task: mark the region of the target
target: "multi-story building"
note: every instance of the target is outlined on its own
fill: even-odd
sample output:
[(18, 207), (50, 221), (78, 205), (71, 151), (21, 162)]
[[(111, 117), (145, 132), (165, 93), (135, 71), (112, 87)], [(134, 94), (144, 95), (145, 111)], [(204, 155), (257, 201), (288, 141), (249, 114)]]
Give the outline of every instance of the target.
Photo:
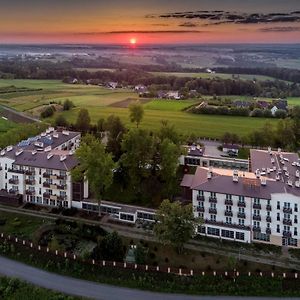
[(263, 242), (278, 245), (300, 247), (300, 226), (298, 222), (300, 215), (299, 205), (300, 201), (300, 162), (297, 154), (284, 152), (267, 150), (251, 150), (250, 160), (252, 172), (245, 172), (234, 170), (215, 169), (199, 167), (194, 175), (185, 175), (181, 184), (185, 192), (185, 197), (192, 200), (195, 216), (201, 218), (205, 221), (197, 230), (198, 234), (224, 239), (249, 243), (255, 241)]
[(29, 202), (46, 205), (56, 206), (71, 207), (72, 203), (74, 186), (72, 183), (70, 171), (76, 166), (78, 162), (74, 155), (75, 149), (79, 146), (80, 138), (80, 133), (67, 131), (57, 131), (53, 128), (49, 128), (38, 136), (22, 141), (17, 146), (8, 146), (0, 152), (0, 187), (2, 196), (6, 196), (8, 198), (12, 195), (22, 195), (24, 202)]

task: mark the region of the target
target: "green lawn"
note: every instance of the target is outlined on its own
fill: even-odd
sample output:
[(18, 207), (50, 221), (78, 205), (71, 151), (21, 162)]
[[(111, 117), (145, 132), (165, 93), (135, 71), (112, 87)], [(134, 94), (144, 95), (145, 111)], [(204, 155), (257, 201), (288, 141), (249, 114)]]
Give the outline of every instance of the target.
[(150, 102), (149, 102), (144, 105), (144, 108), (147, 110), (152, 110), (171, 111), (180, 111), (194, 104), (201, 102), (201, 100), (154, 100)]
[[(6, 120), (1, 117), (0, 118), (0, 135), (2, 132), (6, 132), (8, 130), (17, 126), (15, 123), (11, 122)], [(1, 115), (1, 110), (0, 113)]]

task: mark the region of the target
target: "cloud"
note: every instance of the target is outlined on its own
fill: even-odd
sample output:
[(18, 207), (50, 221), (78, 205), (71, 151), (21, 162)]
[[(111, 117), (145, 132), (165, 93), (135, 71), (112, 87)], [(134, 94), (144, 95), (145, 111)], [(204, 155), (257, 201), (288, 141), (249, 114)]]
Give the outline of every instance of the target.
[[(168, 19), (180, 19), (191, 20), (195, 19), (208, 21), (208, 23), (203, 26), (218, 25), (226, 23), (239, 24), (258, 24), (287, 23), (291, 23), (300, 22), (300, 11), (296, 11), (288, 13), (242, 13), (223, 11), (219, 10), (207, 11), (200, 11), (178, 12), (162, 14), (156, 16), (157, 18)], [(189, 24), (191, 22), (185, 22)], [(188, 25), (184, 27), (189, 27)], [(154, 17), (154, 15), (151, 16)]]
[(181, 27), (196, 27), (198, 26), (194, 23), (190, 22), (185, 22), (178, 25)]
[(300, 31), (300, 27), (295, 27), (290, 26), (286, 27), (270, 27), (262, 28), (258, 29), (258, 31), (263, 32), (295, 32)]
[(125, 30), (123, 31), (117, 31), (97, 32), (88, 32), (72, 33), (75, 35), (92, 35), (111, 34), (161, 34), (161, 33), (165, 34), (170, 33), (170, 34), (175, 33), (179, 34), (192, 33), (206, 33), (206, 31), (194, 30), (137, 30), (135, 31)]

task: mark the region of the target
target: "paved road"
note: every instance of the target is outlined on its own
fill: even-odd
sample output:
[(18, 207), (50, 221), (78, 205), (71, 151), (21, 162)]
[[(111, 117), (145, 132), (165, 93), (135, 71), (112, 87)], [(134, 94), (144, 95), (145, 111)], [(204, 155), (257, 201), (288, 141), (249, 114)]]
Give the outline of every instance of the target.
[[(238, 299), (242, 297), (226, 297), (196, 296), (192, 296), (176, 294), (170, 294), (156, 293), (125, 288), (106, 285), (59, 275), (41, 270), (0, 256), (0, 274), (10, 277), (18, 278), (26, 281), (38, 286), (77, 296), (80, 296), (94, 299), (109, 300), (133, 300), (137, 299), (142, 300), (198, 300), (205, 300)], [(261, 299), (257, 297), (246, 297), (242, 299), (254, 300), (255, 299)], [(281, 298), (267, 298), (270, 299), (283, 299)], [(287, 299), (300, 299), (298, 298), (284, 298)]]

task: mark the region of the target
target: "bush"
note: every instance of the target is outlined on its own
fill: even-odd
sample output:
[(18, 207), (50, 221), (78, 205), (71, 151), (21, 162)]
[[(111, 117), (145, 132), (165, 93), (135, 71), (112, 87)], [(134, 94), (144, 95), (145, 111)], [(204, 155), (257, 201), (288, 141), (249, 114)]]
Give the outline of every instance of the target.
[(53, 115), (55, 111), (55, 107), (51, 105), (47, 107), (41, 114), (41, 118), (47, 118), (53, 116)]
[(67, 99), (66, 99), (63, 104), (63, 110), (66, 111), (70, 110), (71, 109), (75, 106), (74, 104), (71, 100)]
[(285, 110), (279, 109), (275, 112), (275, 118), (278, 118), (283, 119), (287, 117), (287, 112)]

